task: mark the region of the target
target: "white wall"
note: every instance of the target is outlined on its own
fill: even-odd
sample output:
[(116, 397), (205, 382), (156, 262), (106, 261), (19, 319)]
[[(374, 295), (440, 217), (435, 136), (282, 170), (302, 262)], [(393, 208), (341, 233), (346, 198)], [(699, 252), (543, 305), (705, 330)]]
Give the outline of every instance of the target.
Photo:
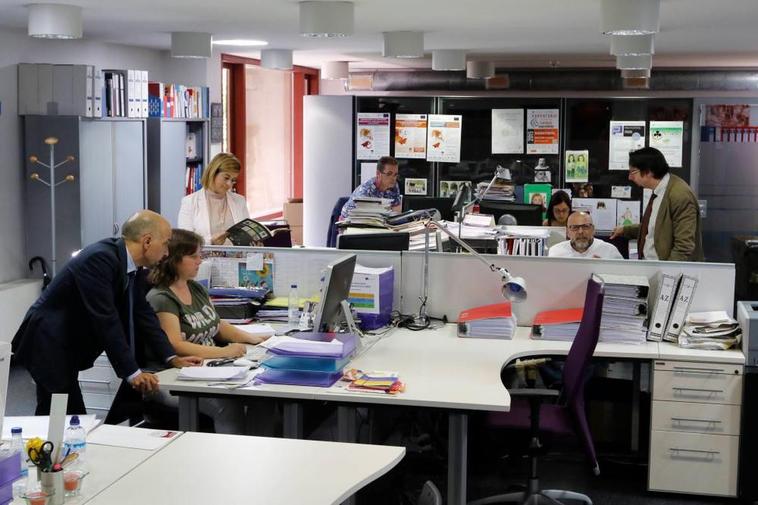
[(25, 277), (28, 271), (26, 265), (28, 259), (24, 250), (23, 189), (23, 133), (21, 120), (17, 115), (17, 63), (31, 63), (92, 64), (99, 68), (124, 68), (148, 70), (150, 80), (154, 80), (192, 85), (211, 85), (211, 101), (220, 101), (220, 61), (217, 54), (210, 60), (172, 59), (167, 52), (84, 40), (72, 41), (41, 40), (28, 37), (25, 31), (20, 32), (0, 29), (0, 103), (2, 107), (0, 114), (0, 215), (0, 283)]

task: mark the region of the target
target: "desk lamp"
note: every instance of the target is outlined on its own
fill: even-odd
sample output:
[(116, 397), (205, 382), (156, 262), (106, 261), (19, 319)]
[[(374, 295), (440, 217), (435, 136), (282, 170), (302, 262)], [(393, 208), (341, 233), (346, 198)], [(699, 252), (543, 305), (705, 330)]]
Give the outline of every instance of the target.
[(527, 297), (526, 281), (521, 277), (513, 277), (506, 268), (498, 267), (491, 263), (462, 240), (446, 229), (444, 225), (430, 218), (425, 222), (425, 244), (424, 253), (423, 282), (423, 292), (420, 299), (421, 303), (418, 314), (414, 319), (414, 324), (418, 327), (426, 327), (429, 323), (429, 318), (426, 309), (429, 287), (429, 234), (432, 229), (436, 229), (448, 235), (451, 239), (468, 252), (485, 264), (492, 272), (496, 272), (500, 275), (502, 285), (501, 290), (503, 297), (512, 302), (523, 302)]

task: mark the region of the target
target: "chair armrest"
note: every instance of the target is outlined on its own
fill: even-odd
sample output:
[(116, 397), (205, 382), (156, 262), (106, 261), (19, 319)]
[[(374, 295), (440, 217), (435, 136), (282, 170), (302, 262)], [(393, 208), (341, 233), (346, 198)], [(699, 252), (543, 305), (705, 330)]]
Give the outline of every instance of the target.
[(508, 392), (511, 397), (520, 397), (542, 399), (558, 398), (560, 394), (560, 391), (551, 389), (539, 388), (518, 388), (516, 389), (509, 389)]

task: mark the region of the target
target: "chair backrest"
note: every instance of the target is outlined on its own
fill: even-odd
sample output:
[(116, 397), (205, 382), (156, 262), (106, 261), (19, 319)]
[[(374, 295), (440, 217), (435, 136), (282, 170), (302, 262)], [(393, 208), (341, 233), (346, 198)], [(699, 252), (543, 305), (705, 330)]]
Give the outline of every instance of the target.
[(603, 285), (591, 278), (587, 285), (582, 320), (566, 359), (563, 371), (563, 387), (561, 395), (564, 404), (568, 405), (575, 402), (583, 402), (583, 388), (586, 371), (597, 344), (599, 335), (603, 302)]
[(340, 216), (342, 209), (347, 201), (349, 200), (349, 197), (340, 197), (336, 202), (331, 214), (328, 229), (326, 244), (327, 247), (335, 247), (337, 239), (336, 227), (336, 223)]
[(439, 490), (436, 486), (432, 481), (429, 480), (425, 482), (416, 505), (443, 505), (442, 496)]

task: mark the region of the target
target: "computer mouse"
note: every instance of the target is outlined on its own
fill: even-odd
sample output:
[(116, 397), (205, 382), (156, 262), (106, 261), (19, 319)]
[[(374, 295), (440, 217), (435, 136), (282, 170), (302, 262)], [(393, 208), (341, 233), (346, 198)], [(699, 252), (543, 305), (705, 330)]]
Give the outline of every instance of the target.
[(236, 366), (242, 366), (250, 368), (259, 365), (256, 362), (249, 360), (245, 358), (239, 358), (235, 360), (234, 359), (233, 365)]

